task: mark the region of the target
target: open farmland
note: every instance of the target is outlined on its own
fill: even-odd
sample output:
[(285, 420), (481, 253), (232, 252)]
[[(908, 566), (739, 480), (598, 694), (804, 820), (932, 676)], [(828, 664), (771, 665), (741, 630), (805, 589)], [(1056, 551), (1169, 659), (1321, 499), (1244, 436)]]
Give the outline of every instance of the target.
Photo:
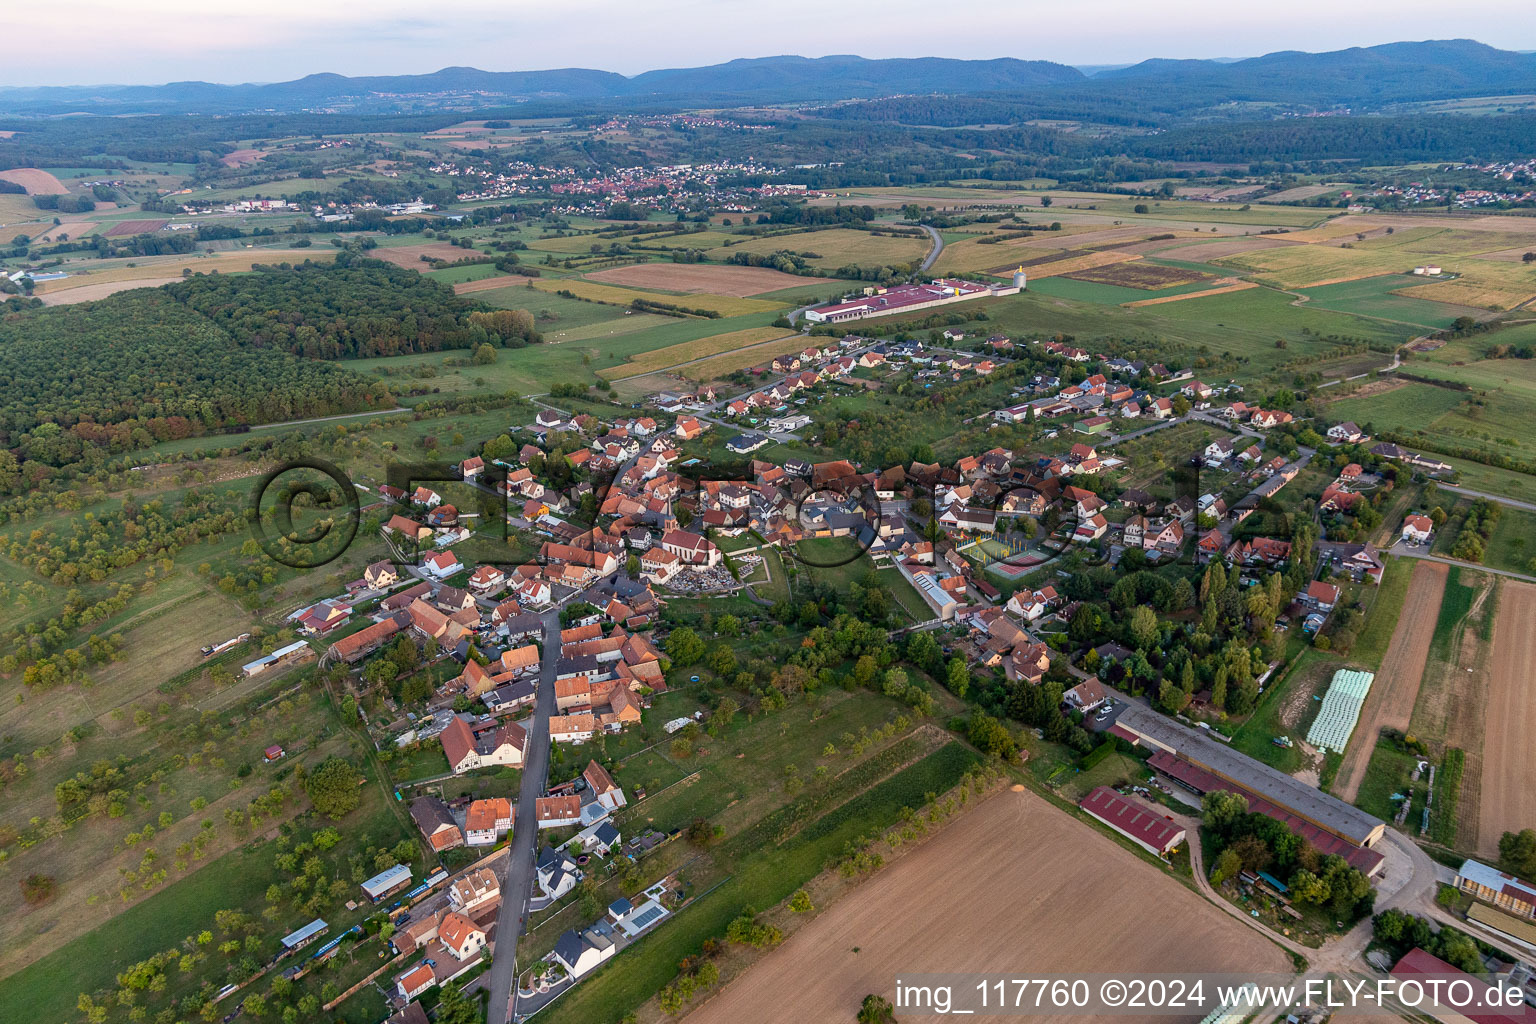
[(1439, 614), (1448, 570), (1444, 564), (1422, 561), (1414, 567), (1406, 600), (1386, 655), (1378, 670), (1339, 769), (1334, 791), (1342, 799), (1353, 802), (1361, 785), (1379, 734), (1383, 728), (1407, 730), (1428, 658), (1430, 643)]
[(430, 265), (422, 256), (451, 263), (461, 259), (474, 257), (477, 253), (448, 243), (438, 242), (389, 246), (381, 246), (371, 251), (369, 255), (407, 269), (424, 270)]
[(1497, 311), (1512, 309), (1536, 296), (1536, 267), (1525, 263), (1460, 260), (1454, 266), (1446, 265), (1445, 270), (1459, 275), (1455, 280), (1426, 283), (1400, 289), (1399, 294), (1410, 297), (1479, 307)]
[[(1065, 258), (1045, 260), (1032, 265), (1028, 263), (1023, 264), (1030, 280), (1069, 275), (1139, 259), (1136, 255), (1111, 251), (1071, 251), (1062, 254)], [(1013, 266), (1003, 265), (994, 268), (993, 272), (999, 274), (1011, 272)]]
[(553, 293), (567, 291), (579, 298), (620, 306), (628, 306), (637, 299), (647, 301), (707, 310), (726, 316), (778, 311), (786, 305), (780, 302), (707, 294), (676, 296), (663, 293), (612, 286), (584, 280), (560, 280), (541, 278), (532, 283), (536, 290)]
[(183, 270), (190, 270), (193, 274), (214, 272), (229, 273), (248, 271), (255, 265), (308, 260), (326, 261), (334, 257), (334, 253), (322, 251), (252, 249), (233, 252), (171, 257), (156, 262), (152, 257), (133, 261), (134, 265), (122, 264), (103, 269), (75, 270), (66, 278), (41, 282), (36, 286), (36, 294), (47, 303), (55, 294), (110, 282), (130, 282), (163, 283), (167, 277), (179, 279)]
[(723, 377), (738, 370), (764, 363), (779, 355), (799, 351), (805, 345), (805, 339), (796, 334), (773, 341), (762, 342), (747, 348), (741, 348), (680, 367), (679, 372), (687, 378), (701, 382)]
[(1158, 265), (1142, 261), (1115, 264), (1078, 271), (1062, 275), (1071, 279), (1153, 291), (1209, 280), (1211, 275), (1196, 271)]
[[(983, 972), (1003, 963), (1023, 963), (1043, 973), (1082, 972), (1107, 963), (1127, 972), (1190, 971), (1289, 971), (1289, 958), (1260, 935), (1104, 835), (1027, 792), (1003, 792), (963, 815), (923, 846), (862, 885), (857, 895), (837, 903), (686, 1019), (692, 1024), (731, 1024), (760, 1017), (759, 1008), (769, 1005), (785, 1020), (851, 1020), (866, 993), (890, 994), (892, 979), (902, 972)], [(1120, 900), (1077, 898), (1108, 880), (1159, 921), (1158, 929), (1180, 936), (1177, 944), (1148, 941), (1147, 919)]]
[[(761, 343), (786, 337), (782, 328), (761, 327), (740, 330), (698, 339), (637, 354), (621, 365), (600, 370), (598, 375), (608, 379), (628, 377), (679, 367), (723, 353), (747, 349)], [(803, 341), (799, 335), (793, 335), (797, 341)]]
[(738, 297), (747, 297), (810, 283), (808, 279), (768, 268), (727, 265), (655, 263), (614, 268), (585, 275), (587, 279), (612, 284), (664, 290), (690, 294), (708, 293)]
[(13, 168), (0, 171), (0, 178), (23, 186), (29, 195), (61, 195), (69, 193), (67, 188), (53, 173), (37, 168)]
[(1128, 308), (1137, 308), (1175, 302), (1187, 299), (1210, 296), (1260, 287), (1252, 282), (1233, 279), (1223, 279), (1226, 283), (1218, 283), (1216, 287), (1202, 290), (1154, 297), (1125, 303)]
[(1262, 282), (1285, 288), (1296, 288), (1337, 283), (1410, 270), (1416, 261), (1413, 257), (1387, 250), (1346, 249), (1321, 245), (1310, 245), (1270, 249), (1223, 257), (1221, 263), (1252, 272)]
[(1306, 289), (1304, 293), (1309, 302), (1323, 308), (1399, 321), (1426, 328), (1441, 329), (1449, 327), (1458, 316), (1480, 314), (1480, 310), (1472, 307), (1456, 306), (1407, 296), (1401, 291), (1412, 282), (1420, 279), (1404, 274), (1389, 274)]
[(1488, 857), (1497, 856), (1500, 834), (1530, 827), (1536, 820), (1536, 759), (1531, 756), (1531, 737), (1536, 734), (1536, 633), (1530, 626), (1536, 619), (1536, 585), (1506, 579), (1501, 587), (1493, 636), (1491, 685), (1486, 708), (1477, 852)]
[(122, 237), (157, 232), (169, 222), (164, 218), (120, 221), (111, 225), (103, 234), (107, 237)]
[(513, 287), (525, 287), (532, 278), (526, 276), (510, 274), (482, 278), (474, 280), (457, 282), (452, 285), (455, 294), (467, 294)]
[(848, 265), (870, 266), (893, 265), (919, 262), (931, 246), (926, 236), (878, 236), (870, 232), (842, 228), (796, 233), (754, 239), (710, 250), (710, 259), (722, 260), (739, 251), (769, 256), (781, 250), (799, 254), (815, 267), (832, 270)]

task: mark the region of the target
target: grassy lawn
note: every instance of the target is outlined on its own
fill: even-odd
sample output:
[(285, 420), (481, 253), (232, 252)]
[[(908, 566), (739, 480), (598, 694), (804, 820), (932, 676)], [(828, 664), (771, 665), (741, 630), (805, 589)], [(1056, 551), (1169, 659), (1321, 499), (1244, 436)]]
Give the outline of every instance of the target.
[(1484, 563), (1488, 566), (1532, 575), (1536, 575), (1536, 514), (1526, 510), (1505, 506), (1485, 552)]
[[(1320, 704), (1311, 697), (1326, 690), (1334, 672), (1342, 663), (1337, 657), (1308, 646), (1300, 654), (1279, 681), (1267, 687), (1254, 711), (1232, 736), (1231, 747), (1289, 774), (1305, 767), (1305, 761), (1299, 747), (1279, 747), (1272, 742), (1275, 737), (1287, 735), (1295, 741), (1304, 735)], [(1293, 719), (1287, 725), (1286, 717)]]
[(1411, 559), (1383, 558), (1385, 570), (1381, 584), (1375, 588), (1365, 615), (1365, 623), (1349, 655), (1351, 662), (1361, 662), (1374, 671), (1380, 666), (1403, 606), (1414, 564)]

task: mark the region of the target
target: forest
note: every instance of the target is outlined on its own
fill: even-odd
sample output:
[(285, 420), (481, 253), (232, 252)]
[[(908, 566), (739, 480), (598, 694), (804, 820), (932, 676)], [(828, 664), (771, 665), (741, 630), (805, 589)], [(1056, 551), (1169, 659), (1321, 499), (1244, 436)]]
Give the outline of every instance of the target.
[(333, 364), (299, 358), (281, 349), (238, 345), (214, 323), (162, 292), (134, 290), (91, 303), (13, 313), (0, 319), (0, 446), (14, 450), (16, 462), (0, 466), (0, 487), (29, 486), (59, 468), (175, 438), (245, 425), (360, 411), (394, 404), (387, 386)]
[(311, 359), (363, 358), (476, 347), (487, 343), (501, 347), (519, 347), (540, 340), (530, 315), (516, 311), (489, 311), (454, 295), (451, 287), (394, 265), (342, 252), (332, 264), (305, 263), (255, 268), (256, 272), (244, 275), (196, 275), (165, 289), (177, 301), (208, 318), (238, 344), (256, 348), (275, 348)]

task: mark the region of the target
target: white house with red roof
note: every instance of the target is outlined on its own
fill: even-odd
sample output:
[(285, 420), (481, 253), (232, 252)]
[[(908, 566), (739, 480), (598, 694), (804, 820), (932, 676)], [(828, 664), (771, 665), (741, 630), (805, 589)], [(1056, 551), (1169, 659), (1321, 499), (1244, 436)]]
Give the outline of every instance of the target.
[(423, 571), (438, 579), (445, 579), (463, 570), (464, 566), (450, 548), (427, 555), (422, 564)]

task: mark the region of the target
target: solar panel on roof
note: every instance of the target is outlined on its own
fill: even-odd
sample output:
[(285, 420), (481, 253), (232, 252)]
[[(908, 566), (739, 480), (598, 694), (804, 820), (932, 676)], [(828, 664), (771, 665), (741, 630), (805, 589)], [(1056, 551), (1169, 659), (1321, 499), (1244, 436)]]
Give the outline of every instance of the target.
[(652, 906), (634, 916), (631, 920), (631, 926), (637, 930), (643, 929), (661, 917), (665, 912), (660, 906)]

